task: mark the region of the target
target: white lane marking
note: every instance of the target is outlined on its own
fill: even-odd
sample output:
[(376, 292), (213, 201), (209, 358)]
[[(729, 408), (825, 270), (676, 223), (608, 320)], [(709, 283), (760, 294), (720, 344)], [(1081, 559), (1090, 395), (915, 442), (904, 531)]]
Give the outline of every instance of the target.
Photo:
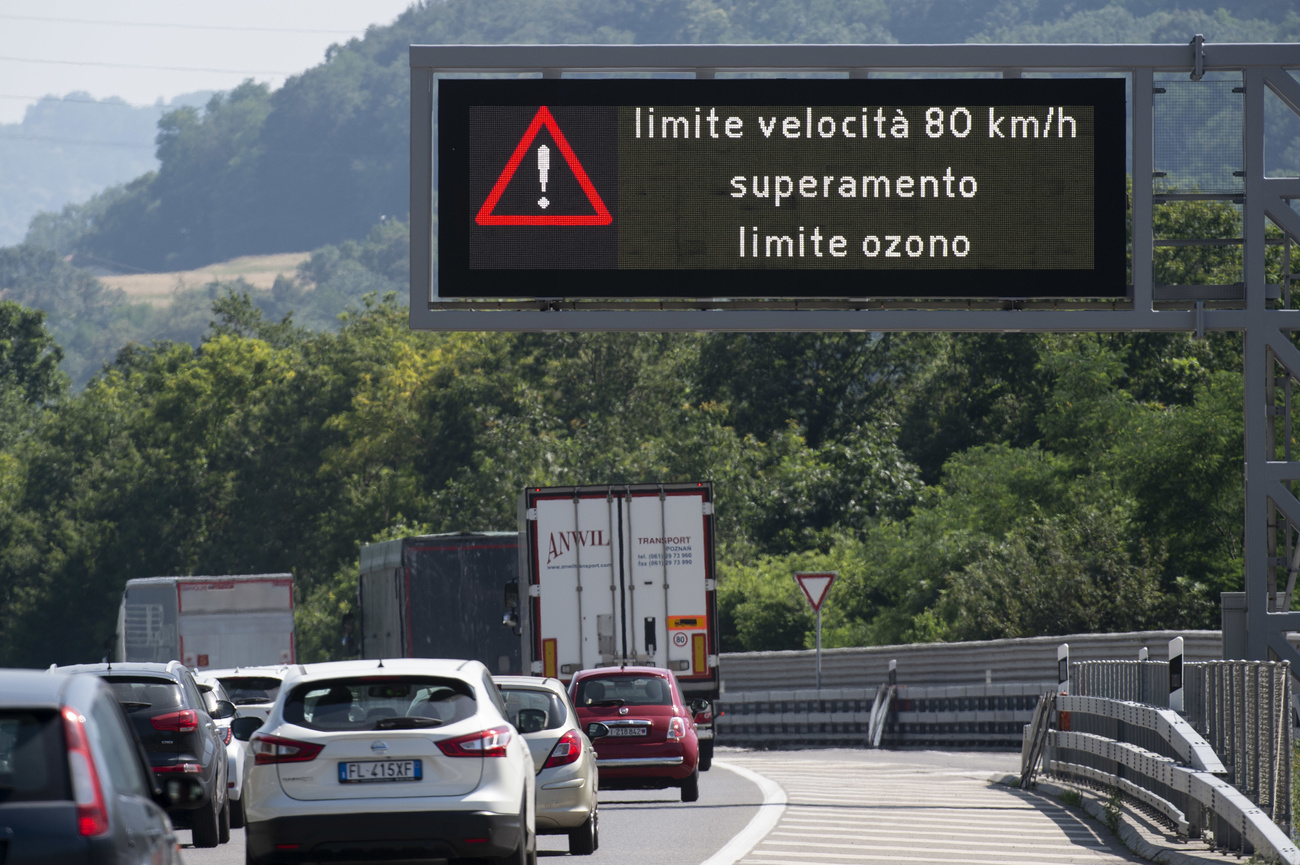
[(758, 811), (748, 824), (719, 850), (700, 865), (733, 865), (748, 854), (778, 823), (785, 811), (787, 800), (785, 791), (774, 781), (747, 768), (714, 759), (713, 768), (723, 768), (755, 784), (763, 794), (763, 803), (759, 806)]
[[(915, 833), (899, 832), (866, 833), (853, 835), (819, 832), (816, 836), (819, 840), (815, 842), (809, 841), (808, 833), (775, 831), (762, 843), (766, 845), (807, 845), (813, 847), (838, 847), (857, 850), (864, 842), (880, 849), (895, 849), (882, 846), (882, 842), (912, 841), (910, 847), (901, 849), (916, 849)], [(1005, 839), (979, 840), (963, 837), (960, 843), (966, 848), (991, 847), (1004, 850), (1008, 848), (1040, 846), (1049, 849), (1060, 849), (1062, 838), (1029, 839), (1017, 832), (1017, 841), (1009, 842)], [(1089, 838), (1071, 841), (1072, 846), (1088, 848), (1109, 849), (1102, 839)], [(781, 841), (782, 837), (796, 838), (798, 841)], [(831, 843), (836, 841), (857, 843)]]
[[(798, 862), (802, 865), (809, 859), (832, 861), (850, 860), (856, 862), (941, 862), (945, 865), (960, 863), (967, 865), (999, 865), (1008, 861), (1005, 854), (999, 859), (997, 854), (988, 854), (989, 858), (958, 858), (957, 854), (971, 852), (961, 849), (933, 848), (919, 852), (914, 848), (883, 848), (892, 851), (896, 850), (914, 854), (920, 852), (921, 856), (900, 855), (896, 852), (880, 853), (865, 850), (851, 854), (845, 854), (814, 851), (759, 851), (746, 860), (746, 865), (756, 865), (776, 857), (790, 857), (788, 861)], [(1047, 863), (1074, 863), (1084, 861), (1123, 862), (1114, 856), (1085, 852), (1054, 853), (1034, 851), (1011, 851), (1020, 865), (1022, 855)]]

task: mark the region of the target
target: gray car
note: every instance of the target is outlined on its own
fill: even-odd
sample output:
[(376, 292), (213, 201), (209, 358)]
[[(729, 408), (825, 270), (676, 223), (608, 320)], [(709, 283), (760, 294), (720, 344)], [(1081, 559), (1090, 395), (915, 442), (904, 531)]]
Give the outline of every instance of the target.
[(536, 825), (538, 834), (568, 834), (570, 854), (589, 855), (598, 848), (598, 780), (595, 752), (587, 733), (583, 730), (563, 683), (557, 679), (525, 676), (494, 676), (494, 680), (506, 702), (507, 716), (528, 744), (536, 767)]
[(7, 865), (144, 861), (159, 863), (180, 863), (176, 837), (167, 810), (191, 804), (205, 795), (197, 778), (178, 776), (157, 780), (129, 721), (110, 687), (97, 676), (0, 669), (0, 840), (0, 856)]

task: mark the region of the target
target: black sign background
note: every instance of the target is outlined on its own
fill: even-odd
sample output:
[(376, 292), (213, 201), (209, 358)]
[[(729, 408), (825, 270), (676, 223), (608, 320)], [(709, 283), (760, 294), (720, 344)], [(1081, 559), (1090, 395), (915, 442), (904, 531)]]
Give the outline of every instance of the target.
[[(1077, 298), (1125, 296), (1124, 82), (1117, 79), (744, 80), (439, 80), (439, 294), (441, 298)], [(614, 218), (609, 226), (483, 225), (475, 221), (530, 122), (545, 104)], [(546, 128), (542, 128), (493, 211), (496, 215), (538, 213), (536, 146), (550, 146), (549, 213), (591, 214), (592, 210)], [(1033, 118), (1039, 133), (1027, 139), (1023, 122), (1012, 137), (1012, 117)], [(899, 113), (909, 120), (906, 139), (890, 134)], [(738, 137), (726, 135), (728, 117), (739, 119)]]

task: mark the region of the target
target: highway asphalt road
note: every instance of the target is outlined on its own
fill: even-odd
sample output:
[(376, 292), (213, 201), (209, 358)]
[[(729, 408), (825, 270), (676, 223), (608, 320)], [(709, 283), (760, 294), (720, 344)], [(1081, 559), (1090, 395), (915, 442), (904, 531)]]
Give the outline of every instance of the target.
[[(679, 790), (645, 791), (607, 791), (600, 793), (600, 847), (593, 856), (573, 858), (584, 865), (662, 865), (668, 861), (680, 865), (697, 865), (710, 857), (747, 826), (763, 802), (763, 793), (755, 784), (715, 763), (713, 769), (701, 775), (700, 798), (696, 803), (681, 803)], [(182, 855), (187, 865), (244, 865), (244, 832), (235, 828), (230, 843), (207, 849), (192, 848), (189, 830), (178, 830), (178, 836), (184, 845)], [(567, 837), (542, 835), (538, 837), (539, 860), (558, 864), (567, 858)], [(719, 753), (719, 759), (725, 762), (725, 754)]]
[[(835, 749), (774, 752), (759, 752), (720, 748), (712, 770), (702, 776), (700, 800), (682, 804), (678, 791), (606, 791), (601, 794), (601, 844), (595, 855), (573, 859), (574, 865), (866, 865), (1102, 865), (1140, 862), (1096, 821), (1051, 799), (993, 783), (990, 779), (1018, 771), (1019, 753), (1003, 752), (888, 751)], [(215, 849), (183, 849), (184, 860), (192, 865), (244, 865), (243, 832), (235, 829), (230, 843)], [(567, 860), (566, 836), (540, 836), (539, 860), (559, 865)], [(189, 831), (179, 835), (188, 845)]]

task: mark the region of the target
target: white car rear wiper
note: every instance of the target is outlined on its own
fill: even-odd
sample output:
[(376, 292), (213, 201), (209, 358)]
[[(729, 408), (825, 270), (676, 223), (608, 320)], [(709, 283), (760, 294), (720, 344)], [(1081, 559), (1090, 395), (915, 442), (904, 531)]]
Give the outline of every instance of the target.
[(419, 716), (400, 716), (383, 718), (376, 722), (374, 729), (378, 730), (393, 729), (409, 729), (439, 726), (443, 724), (442, 720), (434, 718)]

